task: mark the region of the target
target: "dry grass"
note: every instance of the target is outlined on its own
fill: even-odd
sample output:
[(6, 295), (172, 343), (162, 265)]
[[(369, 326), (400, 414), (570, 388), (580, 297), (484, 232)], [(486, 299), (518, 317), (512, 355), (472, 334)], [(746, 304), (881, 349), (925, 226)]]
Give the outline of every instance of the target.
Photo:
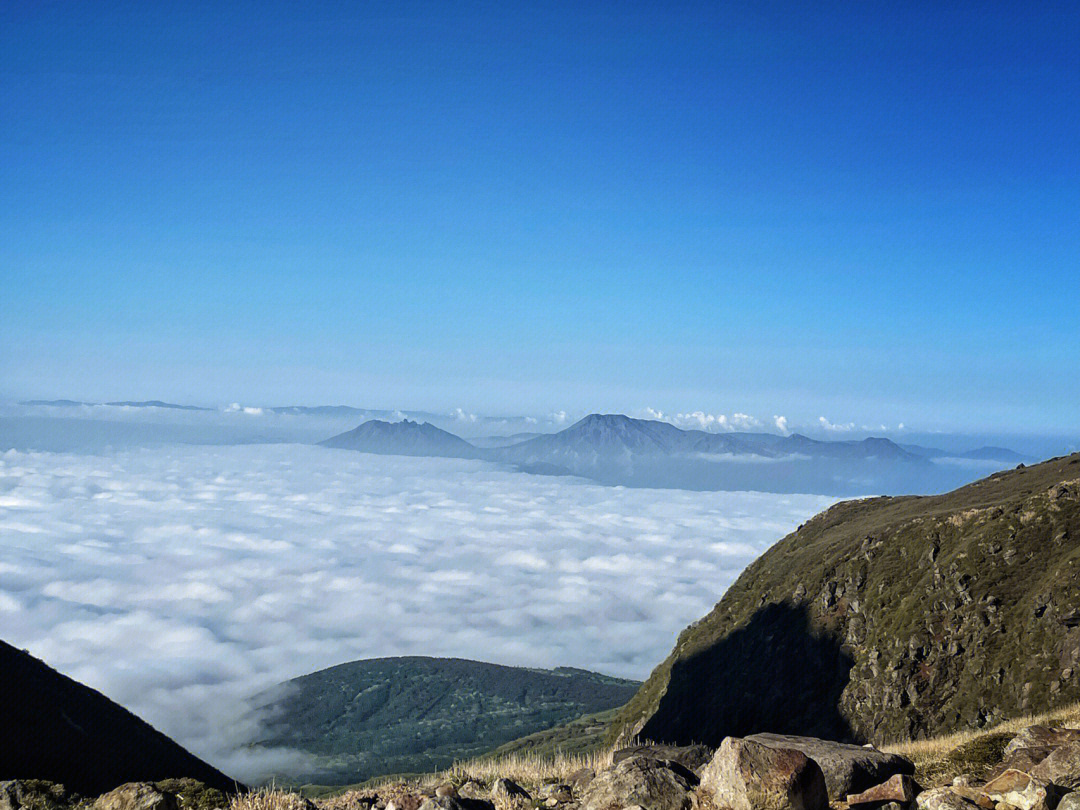
[(280, 790), (272, 786), (250, 791), (233, 797), (228, 810), (304, 810), (310, 806), (308, 802), (297, 794)]
[(608, 767), (612, 763), (613, 747), (581, 754), (567, 754), (560, 752), (545, 756), (525, 753), (478, 759), (455, 764), (451, 769), (433, 778), (459, 782), (471, 780), (487, 783), (497, 778), (506, 778), (524, 785), (536, 785), (548, 782), (565, 781), (571, 774), (584, 768), (595, 771)]
[(964, 731), (932, 738), (890, 744), (880, 747), (885, 751), (901, 754), (914, 760), (940, 758), (960, 747), (987, 736), (1003, 734), (1015, 734), (1028, 726), (1037, 725), (1056, 725), (1080, 722), (1080, 702), (1066, 707), (1035, 715), (1028, 715), (1011, 719), (997, 725), (980, 730)]

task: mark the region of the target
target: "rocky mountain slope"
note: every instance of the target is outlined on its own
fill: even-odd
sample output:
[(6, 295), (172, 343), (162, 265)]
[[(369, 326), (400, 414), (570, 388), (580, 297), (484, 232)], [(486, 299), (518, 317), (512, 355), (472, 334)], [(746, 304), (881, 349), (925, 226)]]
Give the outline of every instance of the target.
[(235, 792), (236, 782), (204, 762), (107, 697), (59, 673), (27, 653), (0, 641), (0, 752), (0, 779), (48, 779), (84, 795), (96, 795), (125, 782), (192, 778), (224, 792)]
[(403, 657), (354, 661), (298, 678), (255, 700), (256, 710), (268, 718), (260, 746), (284, 746), (311, 754), (315, 764), (311, 772), (301, 775), (301, 780), (326, 784), (357, 783), (377, 774), (432, 771), (450, 766), (454, 761), (484, 753), (500, 745), (585, 715), (619, 707), (633, 695), (640, 683), (569, 668), (538, 670), (456, 659)]
[(1080, 458), (1080, 454), (1000, 473), (941, 496), (887, 497), (843, 502), (820, 514), (775, 545), (740, 576), (709, 615), (683, 631), (673, 651), (619, 715), (612, 735), (634, 733), (657, 741), (718, 745), (725, 736), (767, 731), (861, 741), (887, 742), (970, 728), (1080, 700)]

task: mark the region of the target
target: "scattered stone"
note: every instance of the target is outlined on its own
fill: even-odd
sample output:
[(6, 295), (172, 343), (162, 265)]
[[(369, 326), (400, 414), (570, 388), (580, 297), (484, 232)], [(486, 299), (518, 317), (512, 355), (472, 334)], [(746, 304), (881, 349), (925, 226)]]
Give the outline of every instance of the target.
[(856, 805), (875, 804), (887, 801), (894, 801), (906, 804), (912, 801), (919, 791), (919, 787), (911, 776), (904, 774), (896, 774), (882, 783), (857, 794), (848, 795), (846, 800), (848, 805)]
[(385, 810), (419, 810), (425, 798), (414, 793), (406, 793), (395, 796), (387, 802)]
[(640, 745), (623, 748), (613, 752), (613, 763), (617, 764), (623, 760), (633, 756), (644, 756), (662, 761), (675, 762), (699, 776), (701, 770), (713, 756), (714, 749), (703, 745), (677, 746), (655, 744), (657, 745)]
[(1006, 804), (1021, 810), (1053, 810), (1064, 791), (1054, 787), (1045, 781), (1034, 777), (1021, 771), (1009, 770), (985, 785), (981, 791), (993, 801)]
[(916, 798), (916, 805), (919, 810), (978, 810), (980, 805), (961, 796), (948, 787), (940, 787), (920, 793)]
[(628, 808), (632, 805), (640, 805), (643, 810), (688, 810), (691, 804), (690, 793), (695, 777), (679, 765), (670, 768), (668, 764), (643, 756), (628, 758), (598, 773), (585, 790), (581, 798), (581, 807), (585, 810), (608, 810), (613, 807)]
[(531, 800), (531, 796), (526, 790), (516, 783), (511, 780), (504, 778), (498, 778), (493, 783), (491, 788), (490, 795), (492, 800), (507, 800), (516, 798), (520, 798), (526, 800)]
[(817, 763), (824, 775), (830, 799), (834, 801), (842, 800), (846, 795), (858, 793), (885, 781), (896, 774), (914, 775), (915, 767), (911, 761), (899, 755), (882, 752), (876, 749), (801, 736), (772, 734), (756, 734), (745, 738), (763, 745), (800, 751)]
[(571, 773), (567, 778), (567, 782), (575, 793), (581, 794), (584, 790), (592, 781), (595, 777), (594, 772), (588, 768), (581, 768)]
[(179, 804), (175, 795), (158, 789), (155, 785), (145, 782), (132, 782), (123, 785), (98, 797), (94, 803), (94, 810), (179, 810)]
[(732, 810), (828, 810), (828, 794), (824, 776), (818, 764), (804, 753), (794, 749), (768, 746), (750, 739), (727, 737), (702, 771), (700, 791), (710, 796), (716, 806)]
[(494, 810), (495, 806), (491, 801), (447, 796), (427, 797), (420, 806), (419, 810)]
[(547, 802), (552, 802), (555, 804), (565, 804), (573, 801), (573, 792), (570, 786), (562, 783), (554, 783), (543, 786), (540, 791), (541, 796), (545, 798)]
[(483, 786), (474, 780), (468, 780), (458, 788), (458, 794), (462, 797), (479, 799), (484, 797), (486, 792)]
[(1080, 741), (1065, 744), (1054, 750), (1043, 760), (1029, 771), (1032, 777), (1041, 779), (1071, 791), (1080, 788)]

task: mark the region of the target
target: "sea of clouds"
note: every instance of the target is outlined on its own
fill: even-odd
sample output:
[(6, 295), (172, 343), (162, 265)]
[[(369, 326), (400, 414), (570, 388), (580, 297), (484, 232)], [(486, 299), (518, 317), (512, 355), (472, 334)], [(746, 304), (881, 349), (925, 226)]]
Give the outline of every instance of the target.
[(255, 779), (271, 770), (289, 770), (289, 758), (247, 754), (240, 746), (258, 732), (240, 715), (245, 697), (292, 677), (356, 658), (410, 654), (455, 656), (516, 665), (569, 665), (642, 679), (667, 654), (679, 630), (708, 611), (743, 568), (778, 538), (835, 500), (823, 496), (637, 489), (598, 486), (577, 479), (530, 476), (484, 462), (376, 456), (295, 444), (140, 448), (99, 455), (8, 451), (0, 457), (0, 636), (104, 693), (238, 778)]

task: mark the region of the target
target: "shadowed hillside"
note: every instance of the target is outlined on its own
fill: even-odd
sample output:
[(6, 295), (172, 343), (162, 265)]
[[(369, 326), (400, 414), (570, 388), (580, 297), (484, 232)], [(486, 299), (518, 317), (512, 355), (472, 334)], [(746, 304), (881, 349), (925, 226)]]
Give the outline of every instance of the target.
[(238, 784), (105, 696), (57, 672), (29, 654), (0, 641), (0, 729), (0, 779), (41, 779), (57, 782), (83, 795), (94, 796), (129, 781), (154, 781), (190, 777), (226, 792), (235, 792)]
[(458, 659), (404, 657), (365, 660), (344, 664), (292, 680), (255, 702), (269, 718), (260, 746), (287, 746), (313, 755), (318, 769), (302, 776), (304, 780), (326, 784), (354, 783), (382, 773), (431, 771), (450, 766), (454, 761), (488, 752), (500, 745), (586, 715), (618, 707), (633, 695), (640, 683), (569, 668), (546, 670), (511, 667)]
[[(659, 666), (618, 718), (611, 735), (635, 733), (669, 742), (718, 742), (724, 735), (777, 730), (884, 742), (988, 725), (1010, 717), (1080, 701), (1080, 454), (994, 475), (947, 494), (928, 497), (880, 498), (843, 502), (822, 513), (771, 548), (740, 576), (709, 615), (682, 632), (670, 657)], [(799, 649), (803, 616), (808, 649)], [(820, 654), (831, 647), (841, 651), (834, 657)]]

